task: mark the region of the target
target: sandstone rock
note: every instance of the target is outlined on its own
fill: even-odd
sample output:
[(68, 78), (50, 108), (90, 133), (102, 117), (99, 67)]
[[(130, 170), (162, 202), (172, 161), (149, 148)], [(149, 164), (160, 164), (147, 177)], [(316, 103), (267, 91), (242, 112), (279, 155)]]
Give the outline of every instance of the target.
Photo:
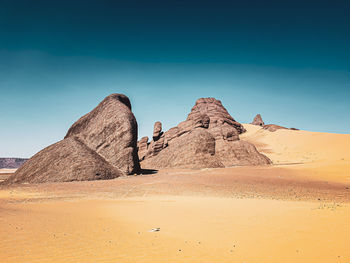
[(79, 181), (105, 179), (112, 179), (123, 175), (123, 172), (111, 165), (102, 157), (94, 151), (89, 148), (78, 139), (70, 137), (54, 144), (44, 149), (35, 155), (22, 165), (17, 171), (4, 182), (4, 184), (21, 183), (33, 183), (58, 182)]
[(154, 125), (153, 136), (153, 140), (156, 141), (159, 139), (162, 134), (162, 126), (161, 122), (157, 121), (157, 123), (156, 121)]
[(193, 120), (195, 123), (197, 119), (200, 119), (203, 114), (207, 115), (210, 119), (210, 124), (209, 129), (214, 127), (218, 125), (222, 125), (225, 123), (233, 127), (237, 130), (238, 134), (240, 134), (246, 131), (242, 125), (233, 119), (231, 115), (227, 111), (222, 104), (220, 100), (216, 100), (215, 98), (202, 98), (197, 100), (195, 104), (187, 118), (187, 121)]
[(131, 110), (131, 105), (128, 97), (122, 94), (112, 94), (104, 99), (98, 106), (89, 113), (85, 115), (72, 125), (65, 138), (76, 137), (87, 146), (98, 153), (111, 164), (127, 174), (138, 173), (140, 169), (137, 151), (137, 122)]
[(272, 163), (269, 158), (262, 154), (258, 152), (258, 151), (254, 145), (248, 142), (240, 140), (236, 141), (218, 140), (216, 142), (216, 154), (221, 161), (225, 167), (237, 166), (248, 165), (267, 165)]
[(263, 128), (271, 132), (273, 132), (279, 129), (288, 129), (288, 128), (281, 126), (273, 124), (267, 124), (269, 125), (264, 125)]
[(216, 167), (239, 165), (259, 165), (270, 164), (271, 162), (267, 157), (259, 153), (253, 145), (239, 140), (239, 134), (245, 132), (243, 126), (232, 118), (232, 117), (223, 106), (220, 101), (213, 98), (203, 98), (198, 100), (185, 121), (170, 129), (160, 136), (158, 140), (154, 140), (150, 142), (147, 152), (141, 164), (145, 168), (156, 169), (170, 167), (197, 168)]
[(259, 114), (257, 114), (254, 119), (252, 123), (251, 124), (260, 126), (264, 126), (265, 124), (262, 119), (261, 115)]
[(149, 138), (146, 136), (144, 137), (143, 137), (139, 140), (137, 144), (138, 148), (138, 152), (139, 160), (143, 160), (147, 152), (148, 148), (148, 142)]
[(198, 168), (225, 167), (215, 155), (215, 139), (207, 130), (199, 128), (201, 129), (196, 129), (174, 139), (171, 145), (165, 148), (156, 155), (146, 159), (142, 163), (142, 167), (145, 168), (155, 169), (164, 168)]
[(162, 136), (155, 141), (151, 141), (149, 145), (148, 150), (145, 156), (145, 158), (149, 158), (148, 157), (157, 155), (163, 148), (165, 148), (164, 142), (165, 138), (163, 134)]
[(275, 132), (275, 131), (280, 129), (295, 130), (295, 131), (300, 129), (292, 128), (288, 128), (281, 126), (273, 124), (267, 124), (269, 125), (264, 125), (263, 128), (271, 132)]

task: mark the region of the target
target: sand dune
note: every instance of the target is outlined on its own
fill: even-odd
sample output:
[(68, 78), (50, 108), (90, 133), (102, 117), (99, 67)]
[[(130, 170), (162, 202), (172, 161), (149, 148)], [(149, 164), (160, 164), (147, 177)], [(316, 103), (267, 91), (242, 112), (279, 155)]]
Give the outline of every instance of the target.
[(261, 128), (261, 127), (249, 124), (243, 124), (248, 131), (240, 136), (242, 140), (246, 140), (256, 145), (259, 151), (265, 154), (272, 160), (275, 165), (290, 165), (289, 168), (300, 174), (318, 179), (325, 180), (343, 182), (350, 182), (350, 134), (342, 134), (326, 133), (303, 131), (286, 130), (282, 129), (274, 132), (270, 132)]
[[(244, 262), (248, 263), (275, 262), (350, 262), (350, 253), (348, 246), (350, 239), (350, 207), (349, 154), (350, 135), (344, 135), (285, 130), (270, 132), (251, 125), (244, 125), (248, 131), (240, 137), (257, 145), (258, 149), (268, 156), (276, 165), (264, 167), (239, 167), (195, 170), (177, 169), (162, 170), (155, 174), (126, 177), (103, 181), (51, 183), (5, 187), (0, 188), (0, 219), (1, 225), (0, 262), (197, 262)], [(160, 232), (148, 232), (154, 228), (160, 228)]]

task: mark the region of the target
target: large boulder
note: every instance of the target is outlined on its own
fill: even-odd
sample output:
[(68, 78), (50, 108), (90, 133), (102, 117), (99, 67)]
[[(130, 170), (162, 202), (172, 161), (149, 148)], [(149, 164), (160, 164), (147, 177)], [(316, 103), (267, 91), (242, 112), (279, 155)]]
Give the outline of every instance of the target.
[[(157, 140), (153, 140), (149, 143), (147, 151), (141, 163), (144, 168), (156, 168), (176, 167), (197, 168), (218, 167), (238, 165), (261, 165), (270, 164), (271, 162), (267, 157), (259, 153), (253, 144), (239, 140), (239, 134), (245, 132), (244, 127), (232, 117), (224, 107), (220, 101), (213, 98), (200, 98), (196, 103), (187, 117), (186, 121), (180, 123), (176, 126), (161, 134)], [(199, 149), (207, 148), (210, 153)]]
[(139, 173), (140, 169), (137, 151), (137, 122), (131, 110), (131, 106), (129, 98), (122, 94), (112, 94), (104, 99), (97, 107), (87, 114), (82, 117), (70, 127), (65, 138), (77, 138), (90, 148), (98, 153), (111, 164), (122, 171), (127, 174)]
[(146, 159), (142, 162), (142, 166), (146, 168), (158, 169), (163, 168), (207, 168), (224, 167), (221, 161), (215, 155), (215, 139), (206, 129), (196, 129), (172, 140), (172, 144), (165, 148), (156, 155)]
[(75, 138), (67, 138), (48, 147), (36, 154), (26, 162), (11, 176), (3, 184), (22, 183), (33, 183), (56, 182), (81, 181), (89, 180), (110, 179), (118, 177), (123, 175), (123, 172), (110, 164), (102, 157), (94, 151), (89, 148), (82, 142)]
[(65, 139), (50, 146), (41, 151), (32, 157), (11, 176), (5, 183), (9, 184), (14, 183), (31, 183), (54, 182), (76, 181), (106, 179), (110, 179), (129, 174), (140, 172), (140, 168), (139, 159), (137, 153), (137, 122), (131, 110), (131, 105), (129, 100), (125, 95), (119, 94), (112, 94), (104, 99), (97, 107), (74, 123), (68, 131)]

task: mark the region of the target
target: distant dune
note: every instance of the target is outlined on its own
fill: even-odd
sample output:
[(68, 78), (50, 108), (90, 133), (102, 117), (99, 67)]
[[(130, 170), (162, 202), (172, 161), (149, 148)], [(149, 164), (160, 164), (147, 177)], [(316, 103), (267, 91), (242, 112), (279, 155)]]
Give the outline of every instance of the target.
[[(301, 170), (304, 174), (318, 179), (334, 181), (350, 182), (350, 175), (348, 171), (350, 171), (350, 134), (340, 134), (328, 133), (281, 129), (271, 132), (255, 125), (247, 124), (243, 124), (247, 132), (241, 135), (241, 139), (253, 143), (259, 151), (269, 157), (275, 165), (288, 165), (297, 172)], [(304, 173), (306, 169), (307, 173)]]

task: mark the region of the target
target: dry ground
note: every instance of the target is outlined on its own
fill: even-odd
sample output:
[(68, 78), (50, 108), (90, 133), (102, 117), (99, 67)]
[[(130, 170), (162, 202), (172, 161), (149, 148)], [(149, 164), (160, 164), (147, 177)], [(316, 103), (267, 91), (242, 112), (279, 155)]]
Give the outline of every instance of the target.
[[(250, 125), (245, 125), (248, 130), (241, 138), (255, 143), (259, 149), (271, 158), (276, 165), (269, 167), (236, 167), (221, 169), (187, 170), (163, 170), (153, 174), (127, 177), (106, 181), (78, 182), (12, 186), (0, 188), (0, 262), (7, 262), (247, 262), (350, 262), (350, 251), (348, 247), (350, 239), (350, 135), (343, 135), (281, 130), (272, 133)], [(148, 232), (153, 228), (160, 228), (160, 232)]]

